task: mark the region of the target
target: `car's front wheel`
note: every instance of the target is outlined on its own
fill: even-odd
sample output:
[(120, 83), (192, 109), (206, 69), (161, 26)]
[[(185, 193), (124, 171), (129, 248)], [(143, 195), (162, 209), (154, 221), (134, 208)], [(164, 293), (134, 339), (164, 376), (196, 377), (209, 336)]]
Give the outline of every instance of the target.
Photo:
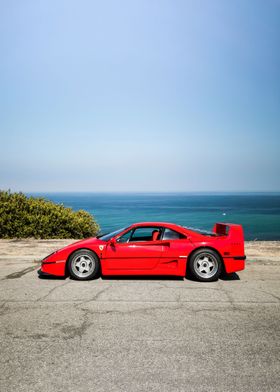
[(197, 280), (207, 282), (214, 281), (218, 279), (222, 271), (222, 262), (220, 256), (216, 252), (211, 249), (199, 249), (193, 253), (190, 258), (189, 263), (189, 268), (192, 274)]
[(89, 250), (85, 249), (80, 249), (72, 254), (69, 259), (69, 265), (68, 263), (69, 272), (70, 276), (75, 279), (80, 280), (88, 280), (93, 279), (97, 277), (100, 269), (100, 263), (98, 257), (94, 253)]

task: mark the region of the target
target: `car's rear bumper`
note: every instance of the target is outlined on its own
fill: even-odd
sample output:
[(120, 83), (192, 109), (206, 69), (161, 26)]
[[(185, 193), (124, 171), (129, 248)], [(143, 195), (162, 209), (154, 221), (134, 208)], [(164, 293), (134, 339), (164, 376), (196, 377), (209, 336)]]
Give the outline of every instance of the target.
[(245, 264), (246, 256), (244, 255), (242, 256), (224, 257), (224, 263), (225, 269), (227, 273), (231, 273), (243, 270), (245, 269)]

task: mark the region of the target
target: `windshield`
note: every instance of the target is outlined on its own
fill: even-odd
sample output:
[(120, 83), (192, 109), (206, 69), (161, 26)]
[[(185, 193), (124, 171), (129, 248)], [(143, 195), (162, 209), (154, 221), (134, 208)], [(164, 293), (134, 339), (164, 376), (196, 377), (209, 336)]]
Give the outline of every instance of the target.
[(109, 233), (99, 236), (98, 235), (98, 239), (105, 241), (108, 241), (115, 236), (125, 230), (125, 228), (122, 228), (113, 232)]

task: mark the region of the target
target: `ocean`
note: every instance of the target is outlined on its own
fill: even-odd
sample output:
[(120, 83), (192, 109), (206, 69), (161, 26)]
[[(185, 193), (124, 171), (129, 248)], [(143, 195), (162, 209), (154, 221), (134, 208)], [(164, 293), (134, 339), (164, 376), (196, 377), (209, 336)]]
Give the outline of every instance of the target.
[(124, 227), (136, 222), (147, 221), (159, 221), (170, 222), (201, 229), (211, 230), (215, 222), (226, 222), (242, 224), (244, 229), (246, 240), (280, 240), (280, 193), (205, 194), (185, 193), (91, 193), (32, 193), (33, 196), (42, 196), (57, 203), (60, 203), (75, 210), (84, 209), (93, 215), (99, 224), (102, 232), (107, 232)]

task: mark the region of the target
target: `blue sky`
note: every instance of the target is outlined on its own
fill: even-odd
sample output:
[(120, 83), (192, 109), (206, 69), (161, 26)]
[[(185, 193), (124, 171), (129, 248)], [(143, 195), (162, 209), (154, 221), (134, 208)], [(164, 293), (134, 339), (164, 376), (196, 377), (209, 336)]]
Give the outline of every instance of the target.
[(0, 156), (0, 188), (28, 191), (280, 191), (280, 0), (204, 1), (155, 0), (127, 1), (0, 1), (0, 131), (1, 135)]

